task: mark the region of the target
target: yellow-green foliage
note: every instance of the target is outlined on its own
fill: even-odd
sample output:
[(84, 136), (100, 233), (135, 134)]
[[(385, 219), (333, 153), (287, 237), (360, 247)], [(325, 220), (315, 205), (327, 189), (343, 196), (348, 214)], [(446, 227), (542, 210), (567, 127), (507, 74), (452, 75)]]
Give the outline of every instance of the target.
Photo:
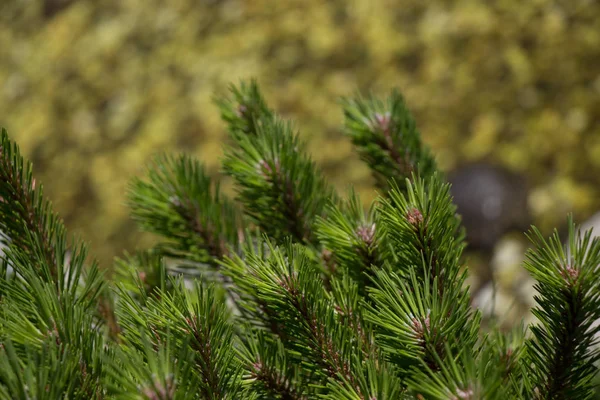
[[(339, 96), (370, 90), (382, 95), (395, 85), (404, 93), (427, 143), (432, 146), (441, 167), (448, 170), (463, 162), (485, 159), (499, 162), (516, 171), (527, 172), (536, 188), (531, 197), (538, 224), (556, 225), (570, 208), (583, 217), (600, 203), (600, 2), (577, 0), (422, 1), (218, 0), (116, 0), (74, 1), (60, 12), (44, 17), (42, 1), (2, 0), (0, 8), (0, 121), (35, 162), (36, 171), (69, 226), (83, 232), (104, 260), (139, 242), (141, 237), (127, 218), (123, 204), (126, 181), (141, 171), (153, 153), (180, 149), (196, 154), (216, 172), (225, 130), (211, 96), (224, 91), (228, 82), (256, 76), (270, 104), (287, 117), (295, 118), (316, 159), (341, 188), (354, 182), (366, 201), (373, 197), (370, 178), (341, 134), (342, 115), (336, 102)], [(44, 0), (59, 4), (70, 0)]]

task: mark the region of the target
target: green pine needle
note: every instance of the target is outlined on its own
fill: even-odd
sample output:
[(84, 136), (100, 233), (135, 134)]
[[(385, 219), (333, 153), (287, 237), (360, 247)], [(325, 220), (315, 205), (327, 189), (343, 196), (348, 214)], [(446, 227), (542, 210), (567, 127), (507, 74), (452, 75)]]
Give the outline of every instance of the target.
[(115, 259), (113, 282), (107, 280), (79, 241), (69, 239), (63, 224), (33, 178), (32, 167), (3, 130), (0, 143), (0, 242), (5, 246), (0, 255), (0, 399), (248, 399), (355, 399), (593, 399), (598, 375), (600, 320), (600, 239), (577, 233), (571, 219), (568, 245), (564, 246), (556, 235), (546, 240), (535, 228), (528, 234), (534, 245), (524, 265), (536, 281), (536, 325), (504, 333), (492, 327), (482, 331), (479, 312), (472, 309), (463, 265), (464, 233), (449, 191), (400, 94), (394, 91), (385, 102), (372, 98), (345, 99), (344, 108), (346, 131), (384, 192), (367, 210), (353, 191), (342, 202), (311, 159), (297, 131), (268, 107), (255, 81), (230, 87), (230, 96), (216, 100), (230, 135), (222, 169), (233, 178), (237, 192), (236, 200), (227, 200), (199, 162), (188, 155), (157, 157), (144, 177), (133, 179), (127, 195), (132, 215), (142, 229), (161, 236), (158, 246)]
[(378, 187), (387, 192), (390, 180), (396, 180), (401, 190), (407, 189), (404, 185), (405, 179), (411, 178), (414, 173), (426, 178), (437, 170), (435, 161), (428, 148), (421, 143), (421, 137), (411, 113), (406, 106), (403, 97), (398, 91), (394, 90), (384, 102), (374, 97), (364, 98), (358, 95), (353, 98), (346, 98), (342, 102), (344, 112), (346, 133), (351, 139), (361, 157), (371, 169), (376, 180)]
[(540, 323), (530, 327), (533, 337), (528, 343), (528, 356), (531, 363), (530, 373), (533, 377), (533, 391), (527, 395), (541, 399), (574, 398), (583, 399), (592, 398), (593, 394), (592, 380), (598, 371), (594, 365), (600, 358), (596, 336), (600, 331), (600, 327), (593, 323), (600, 318), (600, 238), (592, 236), (591, 230), (582, 235), (576, 231), (571, 217), (568, 218), (569, 234), (568, 247), (563, 246), (556, 232), (551, 238), (545, 240), (535, 227), (528, 235), (536, 247), (528, 252), (525, 267), (537, 281), (535, 287), (539, 294), (535, 298), (538, 305), (532, 311)]

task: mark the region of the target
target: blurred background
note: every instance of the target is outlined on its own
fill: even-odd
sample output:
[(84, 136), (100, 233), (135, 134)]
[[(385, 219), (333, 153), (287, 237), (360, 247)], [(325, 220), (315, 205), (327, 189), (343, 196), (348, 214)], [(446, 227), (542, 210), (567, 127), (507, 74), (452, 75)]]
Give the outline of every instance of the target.
[[(286, 117), (294, 119), (314, 158), (341, 191), (353, 183), (367, 203), (376, 196), (368, 169), (359, 161), (341, 130), (343, 119), (337, 100), (357, 91), (385, 96), (393, 86), (402, 91), (427, 144), (431, 146), (442, 169), (461, 187), (460, 205), (477, 251), (467, 262), (477, 272), (479, 265), (490, 265), (497, 282), (498, 314), (507, 315), (527, 306), (532, 298), (520, 262), (527, 245), (521, 232), (531, 221), (548, 234), (553, 227), (563, 228), (567, 212), (573, 212), (577, 222), (584, 222), (600, 208), (600, 2), (589, 0), (401, 1), (239, 0), (0, 0), (0, 123), (34, 163), (35, 173), (70, 230), (85, 237), (104, 266), (109, 266), (114, 256), (152, 243), (153, 239), (139, 233), (123, 204), (128, 180), (141, 173), (154, 153), (184, 151), (199, 157), (217, 177), (225, 128), (211, 99), (226, 92), (228, 83), (256, 76), (270, 105)], [(487, 278), (474, 283), (483, 299), (492, 294)]]

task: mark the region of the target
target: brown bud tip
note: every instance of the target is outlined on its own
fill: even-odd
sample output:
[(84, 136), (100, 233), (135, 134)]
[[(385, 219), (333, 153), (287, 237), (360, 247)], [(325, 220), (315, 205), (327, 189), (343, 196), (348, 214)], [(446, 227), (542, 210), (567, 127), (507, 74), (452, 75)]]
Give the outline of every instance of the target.
[(428, 314), (427, 316), (422, 323), (419, 318), (415, 317), (411, 318), (412, 326), (413, 330), (416, 335), (418, 339), (422, 340), (426, 331), (427, 333), (430, 329), (430, 317)]
[(269, 165), (265, 160), (261, 159), (257, 164), (256, 167), (257, 171), (263, 175), (263, 176), (267, 176), (271, 174), (272, 172), (272, 170)]
[(378, 128), (383, 131), (387, 131), (389, 129), (391, 120), (391, 116), (390, 112), (383, 113), (385, 114), (376, 113), (374, 117)]
[(261, 173), (265, 178), (269, 178), (273, 176), (275, 174), (279, 174), (280, 172), (280, 164), (279, 160), (276, 156), (273, 161), (273, 164), (274, 168), (272, 168), (271, 164), (263, 159), (262, 159), (258, 162), (256, 167), (259, 173)]
[(457, 389), (457, 394), (459, 396), (455, 398), (457, 399), (469, 399), (473, 398), (474, 394), (473, 390), (471, 388), (467, 388), (463, 390), (461, 389)]
[(407, 220), (411, 225), (416, 226), (422, 223), (423, 221), (423, 216), (419, 210), (417, 208), (413, 207), (413, 208), (409, 209), (406, 216)]
[(421, 322), (416, 318), (412, 318), (412, 324), (413, 330), (417, 335), (418, 337), (422, 337), (423, 333), (423, 327)]
[(182, 207), (182, 205), (181, 201), (178, 196), (171, 196), (170, 198), (169, 196), (169, 201), (174, 207), (178, 208)]
[(375, 237), (375, 230), (376, 226), (374, 222), (373, 224), (359, 227), (356, 232), (359, 239), (365, 243), (368, 246), (372, 245), (374, 241)]
[(172, 377), (168, 377), (166, 380), (165, 385), (156, 378), (152, 386), (149, 386), (142, 389), (141, 392), (147, 400), (157, 400), (167, 398), (173, 398), (176, 388)]
[(578, 279), (579, 275), (579, 271), (578, 269), (571, 266), (572, 265), (568, 265), (562, 269), (560, 273), (563, 278), (564, 279), (568, 282), (573, 283)]
[(255, 373), (258, 374), (262, 371), (263, 367), (262, 363), (259, 361), (258, 361), (252, 365), (254, 374)]
[(244, 117), (247, 111), (247, 107), (243, 104), (241, 104), (237, 107), (236, 112), (237, 116), (241, 118)]

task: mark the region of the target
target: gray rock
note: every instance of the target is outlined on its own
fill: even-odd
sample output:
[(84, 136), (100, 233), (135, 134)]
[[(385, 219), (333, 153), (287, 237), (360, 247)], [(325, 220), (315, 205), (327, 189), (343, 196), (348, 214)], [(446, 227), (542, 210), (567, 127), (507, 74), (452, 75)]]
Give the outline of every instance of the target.
[(500, 238), (510, 231), (523, 231), (527, 230), (531, 222), (528, 206), (528, 188), (524, 178), (502, 168), (486, 164), (472, 164), (461, 168), (450, 175), (449, 180), (452, 184), (451, 191), (467, 232), (467, 239), (469, 246), (473, 249), (491, 252)]

